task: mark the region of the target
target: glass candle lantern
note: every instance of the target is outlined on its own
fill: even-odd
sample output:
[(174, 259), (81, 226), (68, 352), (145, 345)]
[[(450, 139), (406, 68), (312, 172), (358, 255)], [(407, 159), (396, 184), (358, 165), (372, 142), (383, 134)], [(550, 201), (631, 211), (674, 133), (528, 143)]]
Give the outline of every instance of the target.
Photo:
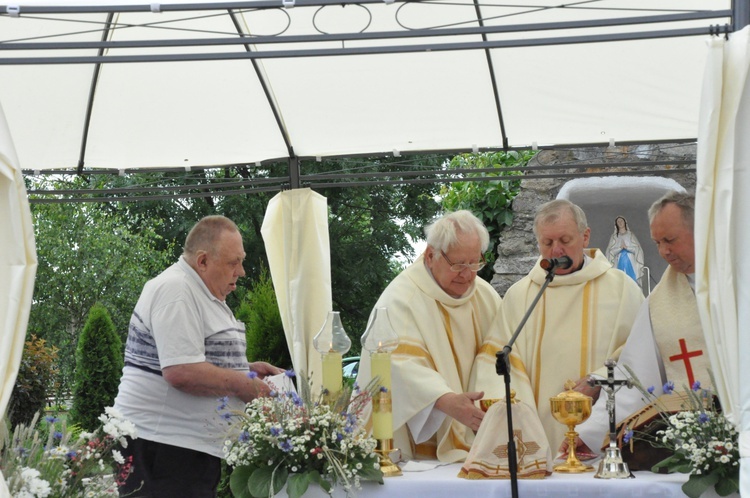
[(361, 341), (363, 349), (370, 353), (371, 367), (371, 378), (378, 378), (380, 388), (373, 398), (373, 437), (378, 440), (393, 439), (393, 427), (391, 387), (391, 353), (398, 347), (399, 339), (391, 324), (386, 308), (375, 308)]
[(313, 345), (318, 352), (322, 354), (322, 385), (330, 397), (341, 391), (343, 378), (342, 373), (342, 356), (351, 348), (351, 342), (342, 324), (339, 312), (329, 311), (326, 320), (318, 333), (313, 340)]

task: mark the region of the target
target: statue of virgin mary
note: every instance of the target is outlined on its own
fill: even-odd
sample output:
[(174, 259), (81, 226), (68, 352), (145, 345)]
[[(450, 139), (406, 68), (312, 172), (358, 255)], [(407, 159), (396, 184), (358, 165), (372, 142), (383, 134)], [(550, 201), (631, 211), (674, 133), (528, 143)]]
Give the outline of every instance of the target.
[(614, 267), (623, 271), (640, 284), (640, 280), (643, 263), (643, 252), (638, 240), (634, 233), (628, 227), (627, 220), (622, 216), (617, 216), (614, 222), (615, 228), (608, 245), (606, 252), (607, 257)]

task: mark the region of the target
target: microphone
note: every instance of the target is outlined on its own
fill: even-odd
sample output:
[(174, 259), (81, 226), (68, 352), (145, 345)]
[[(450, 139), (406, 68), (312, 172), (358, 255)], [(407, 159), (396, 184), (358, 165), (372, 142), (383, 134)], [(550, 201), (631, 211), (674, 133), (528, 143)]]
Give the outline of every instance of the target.
[(572, 259), (566, 255), (558, 258), (541, 259), (540, 264), (541, 268), (545, 270), (562, 269), (567, 269), (571, 267), (573, 263)]

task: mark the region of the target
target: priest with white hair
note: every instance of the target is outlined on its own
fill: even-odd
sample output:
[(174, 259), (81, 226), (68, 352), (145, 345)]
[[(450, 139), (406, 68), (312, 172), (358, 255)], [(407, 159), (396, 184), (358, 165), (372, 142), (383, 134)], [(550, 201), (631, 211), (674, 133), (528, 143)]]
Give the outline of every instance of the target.
[[(499, 398), (502, 391), (502, 379), (495, 373), (495, 355), (501, 347), (498, 335), (492, 335), (490, 326), (500, 308), (501, 298), (492, 286), (476, 275), (485, 264), (484, 254), (489, 244), (489, 234), (482, 222), (469, 211), (462, 210), (445, 215), (426, 228), (427, 247), (422, 255), (391, 282), (376, 303), (375, 308), (386, 307), (393, 327), (399, 336), (399, 344), (392, 356), (392, 393), (394, 446), (401, 450), (403, 459), (437, 459), (444, 462), (464, 461), (484, 416), (476, 402), (483, 397)], [(359, 386), (367, 385), (371, 375), (369, 355), (363, 355), (357, 382)]]

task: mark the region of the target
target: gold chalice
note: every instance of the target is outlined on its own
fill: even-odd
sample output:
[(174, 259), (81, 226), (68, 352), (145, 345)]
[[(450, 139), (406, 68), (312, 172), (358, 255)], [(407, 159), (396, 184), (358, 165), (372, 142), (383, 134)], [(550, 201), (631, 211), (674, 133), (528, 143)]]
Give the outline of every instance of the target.
[(567, 390), (550, 399), (551, 412), (556, 420), (569, 428), (566, 434), (568, 445), (568, 456), (566, 462), (555, 466), (553, 471), (568, 473), (580, 473), (594, 470), (592, 466), (581, 463), (576, 454), (576, 441), (578, 434), (574, 428), (588, 419), (591, 413), (592, 398), (572, 389), (575, 384), (569, 380), (565, 385)]

